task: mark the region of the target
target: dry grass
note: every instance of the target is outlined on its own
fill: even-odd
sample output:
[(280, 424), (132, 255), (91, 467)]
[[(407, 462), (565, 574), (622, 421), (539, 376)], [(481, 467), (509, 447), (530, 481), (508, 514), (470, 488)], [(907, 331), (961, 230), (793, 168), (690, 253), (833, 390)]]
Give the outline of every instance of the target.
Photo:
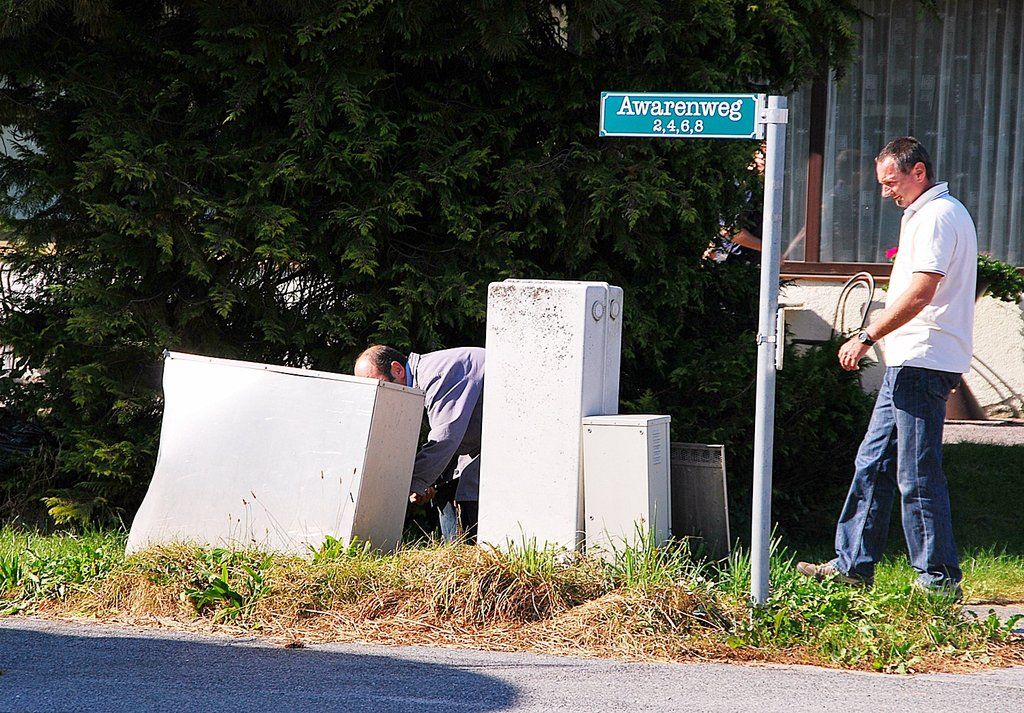
[(397, 645), (427, 645), (639, 660), (681, 661), (712, 660), (794, 662), (888, 671), (969, 670), (1024, 661), (1024, 644), (994, 622), (968, 623), (955, 605), (892, 592), (853, 592), (790, 577), (784, 562), (777, 563), (775, 599), (753, 617), (745, 604), (744, 562), (740, 558), (721, 570), (698, 567), (682, 552), (626, 552), (627, 566), (528, 548), (508, 553), (462, 545), (407, 549), (385, 557), (352, 547), (320, 553), (311, 560), (186, 547), (149, 551), (62, 593), (25, 600), (28, 611), (49, 616), (89, 616), (123, 623), (266, 636), (285, 644), (358, 641)]

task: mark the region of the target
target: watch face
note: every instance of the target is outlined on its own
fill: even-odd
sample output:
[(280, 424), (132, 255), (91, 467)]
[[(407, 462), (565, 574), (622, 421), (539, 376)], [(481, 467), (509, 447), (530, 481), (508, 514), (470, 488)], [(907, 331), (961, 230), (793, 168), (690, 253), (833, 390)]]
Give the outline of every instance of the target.
[(867, 343), (870, 339), (867, 333), (862, 331), (857, 336), (859, 341), (863, 343)]

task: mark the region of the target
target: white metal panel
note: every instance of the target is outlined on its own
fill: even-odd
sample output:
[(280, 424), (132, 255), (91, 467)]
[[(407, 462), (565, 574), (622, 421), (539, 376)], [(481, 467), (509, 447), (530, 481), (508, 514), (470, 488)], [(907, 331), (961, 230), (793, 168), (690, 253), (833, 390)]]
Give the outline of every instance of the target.
[(599, 414), (617, 414), (619, 403), (619, 385), (621, 361), (621, 343), (623, 319), (623, 290), (615, 286), (609, 286), (607, 298), (607, 318), (605, 326), (606, 335), (605, 339), (606, 351), (604, 359), (605, 370), (603, 377), (603, 404)]
[(592, 416), (583, 418), (583, 425), (619, 426), (632, 426), (637, 427), (646, 426), (650, 427), (661, 423), (670, 424), (671, 420), (671, 416), (667, 415), (647, 415), (625, 414), (612, 414), (614, 415)]
[[(299, 553), (318, 546), (327, 534), (348, 542), (353, 535), (366, 539), (356, 526), (370, 517), (375, 526), (363, 528), (377, 537), (396, 528), (374, 520), (373, 509), (357, 518), (360, 509), (383, 498), (395, 498), (405, 507), (423, 404), (423, 392), (370, 379), (181, 354), (169, 354), (164, 365), (165, 405), (158, 458), (153, 480), (132, 526), (127, 549), (130, 553), (151, 545), (181, 541)], [(389, 392), (388, 417), (396, 425), (386, 437), (371, 438), (371, 422), (385, 415), (378, 412), (379, 393)], [(387, 458), (373, 457), (382, 449), (392, 454)], [(379, 518), (395, 518), (392, 512), (380, 511)]]
[(352, 536), (373, 543), (379, 550), (392, 551), (400, 543), (405, 519), (418, 438), (423, 417), (423, 397), (417, 391), (417, 398), (409, 399), (410, 389), (395, 389), (384, 383), (377, 391), (364, 469), (356, 498), (358, 506), (353, 513)]
[(584, 460), (584, 477), (586, 484), (586, 539), (588, 551), (610, 558), (614, 550), (643, 543), (639, 539), (651, 536), (656, 545), (664, 543), (670, 537), (671, 507), (669, 465), (669, 416), (632, 416), (596, 417), (583, 418)]
[[(531, 540), (573, 549), (582, 541), (583, 521), (581, 417), (617, 412), (618, 373), (621, 327), (609, 329), (609, 294), (616, 296), (621, 306), (621, 291), (605, 283), (511, 280), (489, 286), (487, 334), (488, 374), (485, 382), (481, 466), (479, 540), (499, 546)], [(617, 309), (615, 321), (621, 323), (621, 308)]]

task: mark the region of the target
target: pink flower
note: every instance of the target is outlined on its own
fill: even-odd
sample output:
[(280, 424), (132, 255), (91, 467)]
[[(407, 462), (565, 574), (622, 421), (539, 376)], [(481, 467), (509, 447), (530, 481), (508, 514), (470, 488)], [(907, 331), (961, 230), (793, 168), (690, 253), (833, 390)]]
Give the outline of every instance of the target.
[(892, 261), (896, 258), (898, 251), (898, 246), (894, 246), (885, 251), (885, 255), (888, 260)]

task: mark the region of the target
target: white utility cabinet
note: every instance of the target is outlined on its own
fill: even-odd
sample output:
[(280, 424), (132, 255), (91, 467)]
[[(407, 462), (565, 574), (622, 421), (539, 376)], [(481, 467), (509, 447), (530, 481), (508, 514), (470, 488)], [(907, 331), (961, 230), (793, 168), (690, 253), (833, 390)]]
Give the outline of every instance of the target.
[(617, 414), (623, 290), (603, 282), (509, 280), (489, 286), (487, 322), (487, 373), (484, 390), (479, 516), (479, 540), (500, 547), (531, 542), (574, 549), (581, 544), (584, 530), (582, 470), (581, 418), (589, 415)]
[(607, 557), (627, 546), (639, 546), (648, 541), (661, 546), (671, 535), (670, 453), (670, 417), (666, 415), (619, 415), (583, 418), (583, 432), (586, 527), (586, 542), (588, 551)]
[(385, 551), (394, 549), (401, 538), (424, 402), (422, 391), (352, 376), (175, 353), (166, 354), (163, 378), (165, 404), (158, 457), (153, 479), (131, 529), (126, 551), (130, 553), (148, 546), (182, 542), (303, 554), (320, 546), (328, 534), (348, 544), (355, 537)]

